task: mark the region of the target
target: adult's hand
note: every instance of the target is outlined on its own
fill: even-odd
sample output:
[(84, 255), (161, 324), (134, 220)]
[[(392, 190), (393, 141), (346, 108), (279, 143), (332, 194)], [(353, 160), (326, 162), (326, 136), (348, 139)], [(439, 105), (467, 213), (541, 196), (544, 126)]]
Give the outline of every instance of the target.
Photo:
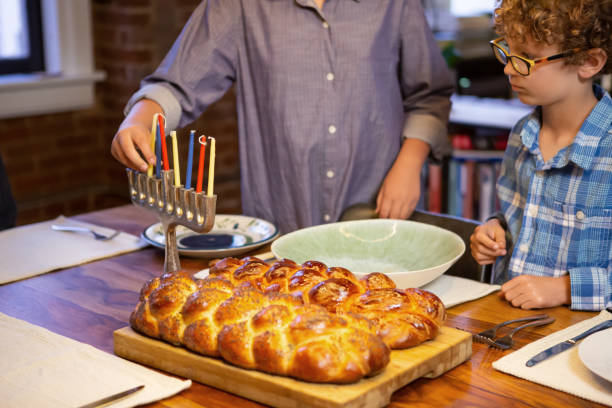
[(149, 164), (154, 165), (156, 161), (155, 155), (151, 148), (150, 141), (150, 129), (153, 118), (156, 113), (162, 114), (164, 112), (157, 103), (151, 100), (142, 99), (134, 105), (125, 119), (120, 126), (111, 143), (111, 153), (117, 160), (126, 166), (143, 172), (147, 170)]
[(416, 171), (410, 168), (404, 168), (396, 163), (389, 171), (378, 194), (376, 211), (380, 218), (407, 219), (411, 215), (415, 208), (420, 196), (420, 171)]
[(418, 202), (420, 195), (420, 179), (421, 169), (426, 159), (430, 149), (428, 144), (418, 139), (406, 139), (393, 165), (385, 178), (377, 196), (376, 205), (376, 211), (380, 218), (407, 219), (413, 212)]

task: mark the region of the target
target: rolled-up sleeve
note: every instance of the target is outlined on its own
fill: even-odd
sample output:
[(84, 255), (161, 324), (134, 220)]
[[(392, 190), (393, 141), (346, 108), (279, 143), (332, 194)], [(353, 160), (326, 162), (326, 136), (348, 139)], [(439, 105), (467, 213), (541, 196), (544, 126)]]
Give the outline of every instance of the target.
[(203, 0), (194, 11), (185, 27), (156, 71), (142, 80), (140, 90), (131, 97), (125, 109), (126, 114), (137, 101), (144, 98), (153, 100), (161, 106), (165, 114), (168, 128), (173, 129), (184, 126), (194, 121), (210, 105), (222, 97), (235, 81), (239, 42), (241, 38), (241, 8), (238, 0)]
[(432, 157), (438, 160), (451, 153), (451, 149), (447, 128), (450, 109), (450, 97), (454, 89), (452, 76), (431, 31), (428, 26), (419, 1), (405, 3), (403, 12), (401, 54), (401, 76), (404, 107), (406, 114), (402, 135), (406, 138), (414, 138), (424, 141), (430, 145)]

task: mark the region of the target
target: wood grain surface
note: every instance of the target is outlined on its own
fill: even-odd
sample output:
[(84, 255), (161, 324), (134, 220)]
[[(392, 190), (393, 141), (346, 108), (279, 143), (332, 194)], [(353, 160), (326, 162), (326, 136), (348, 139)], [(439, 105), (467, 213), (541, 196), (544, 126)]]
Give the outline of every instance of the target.
[(229, 392), (279, 408), (357, 408), (362, 407), (381, 408), (389, 404), (393, 392), (420, 377), (434, 378), (464, 362), (471, 355), (472, 337), (470, 333), (449, 327), (443, 327), (437, 337), (418, 346), (403, 350), (394, 350), (391, 354), (391, 361), (384, 371), (377, 375), (352, 384), (337, 385), (333, 384), (315, 384), (256, 371), (239, 368), (226, 363), (222, 360), (198, 355), (180, 347), (176, 347), (158, 340), (143, 336), (135, 332), (129, 326), (114, 332), (114, 352), (124, 358), (225, 390)]
[[(54, 332), (94, 346), (109, 353), (113, 353), (113, 333), (127, 325), (129, 316), (138, 298), (138, 294), (145, 281), (163, 272), (163, 250), (149, 247), (139, 251), (62, 270), (0, 286), (0, 312), (46, 328)], [(492, 362), (511, 352), (494, 349), (479, 343), (473, 343), (471, 359), (436, 378), (420, 378), (393, 393), (389, 407), (395, 408), (414, 407), (602, 407), (604, 406), (494, 370), (491, 366)], [(509, 305), (494, 293), (481, 299), (456, 306), (448, 310), (447, 326), (471, 332), (478, 332), (504, 320), (545, 312), (557, 319), (548, 326), (524, 329), (515, 336), (515, 349), (575, 323), (593, 317), (596, 313), (571, 311), (566, 307), (550, 308), (535, 312), (517, 309)], [(153, 408), (176, 408), (181, 407), (200, 408), (266, 407), (261, 404), (195, 381), (190, 388), (173, 397), (146, 406)], [(131, 205), (127, 205), (111, 209), (84, 214), (73, 218), (139, 235), (148, 226), (157, 221), (153, 214)], [(181, 258), (183, 269), (194, 273), (208, 266), (206, 260)], [(32, 248), (32, 256), (36, 256), (36, 248)]]

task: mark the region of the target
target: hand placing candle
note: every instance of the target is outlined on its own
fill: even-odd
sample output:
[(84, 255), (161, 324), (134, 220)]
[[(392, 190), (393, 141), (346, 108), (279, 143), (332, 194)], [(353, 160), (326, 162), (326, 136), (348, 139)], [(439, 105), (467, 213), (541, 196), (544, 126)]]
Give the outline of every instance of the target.
[(213, 194), (214, 177), (215, 155), (215, 138), (209, 136), (210, 148), (209, 168), (208, 181), (208, 187), (207, 196), (212, 196)]
[(187, 164), (186, 173), (186, 181), (185, 188), (187, 189), (191, 189), (192, 168), (193, 162), (194, 139), (195, 134), (195, 130), (191, 130), (190, 133)]
[(200, 145), (200, 151), (198, 167), (198, 171), (196, 187), (196, 192), (198, 193), (202, 192), (203, 174), (204, 165), (205, 157), (206, 141), (203, 141), (204, 136), (203, 135), (198, 138)]
[[(156, 139), (157, 127), (158, 117), (157, 119), (158, 114), (157, 113), (153, 116), (152, 127), (151, 125), (150, 143), (151, 149), (152, 151), (156, 151)], [(153, 173), (153, 165), (149, 163), (148, 167), (147, 172), (148, 177), (152, 177)], [(159, 157), (155, 159), (159, 160)]]
[(172, 148), (174, 173), (175, 185), (177, 187), (181, 186), (180, 179), (179, 156), (178, 151), (177, 138), (176, 131), (171, 131)]

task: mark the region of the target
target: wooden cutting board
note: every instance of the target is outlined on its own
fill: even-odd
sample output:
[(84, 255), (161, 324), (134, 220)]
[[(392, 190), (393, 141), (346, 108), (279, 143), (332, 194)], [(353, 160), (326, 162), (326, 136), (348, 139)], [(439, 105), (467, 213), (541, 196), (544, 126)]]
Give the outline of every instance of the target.
[(357, 407), (368, 408), (382, 407), (389, 404), (392, 392), (421, 377), (434, 378), (455, 367), (468, 359), (472, 352), (472, 338), (470, 333), (449, 327), (443, 327), (437, 337), (414, 348), (392, 351), (390, 363), (383, 372), (373, 377), (349, 385), (325, 384), (316, 384), (239, 368), (214, 358), (205, 357), (160, 341), (143, 336), (135, 332), (128, 326), (114, 332), (114, 351), (118, 356), (206, 384), (249, 399), (278, 408), (329, 408), (340, 407), (353, 408)]

